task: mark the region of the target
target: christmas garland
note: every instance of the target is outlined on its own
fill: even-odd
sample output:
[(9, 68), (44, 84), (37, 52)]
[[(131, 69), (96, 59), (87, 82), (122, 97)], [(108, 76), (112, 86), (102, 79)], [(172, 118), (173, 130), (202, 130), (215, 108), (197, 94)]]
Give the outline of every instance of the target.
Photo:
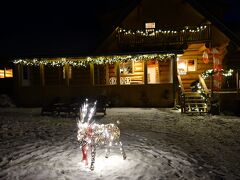
[(210, 76), (212, 76), (217, 73), (222, 73), (222, 75), (226, 77), (231, 76), (232, 76), (233, 72), (233, 70), (231, 69), (227, 70), (221, 69), (222, 70), (213, 69), (209, 69), (207, 70), (200, 75), (204, 78), (202, 79), (205, 79)]
[(118, 28), (118, 32), (125, 35), (134, 35), (136, 34), (142, 36), (152, 36), (156, 34), (165, 34), (167, 35), (172, 34), (176, 34), (182, 32), (187, 32), (185, 31), (192, 33), (201, 32), (207, 29), (207, 26), (205, 25), (201, 25), (203, 26), (196, 27), (192, 28), (194, 27), (185, 26), (184, 28), (176, 30), (162, 29), (150, 29), (152, 30), (148, 32), (147, 30), (134, 30), (130, 29)]
[(163, 61), (174, 57), (174, 54), (147, 54), (143, 55), (125, 55), (119, 56), (121, 55), (109, 56), (105, 56), (89, 57), (83, 58), (85, 57), (77, 58), (62, 58), (50, 59), (44, 58), (24, 59), (18, 59), (13, 61), (14, 64), (20, 64), (30, 66), (48, 65), (49, 66), (61, 66), (70, 65), (76, 67), (84, 66), (85, 67), (89, 65), (90, 64), (99, 64), (97, 65), (104, 64), (112, 64), (117, 62), (136, 61), (146, 61), (154, 59), (157, 60)]

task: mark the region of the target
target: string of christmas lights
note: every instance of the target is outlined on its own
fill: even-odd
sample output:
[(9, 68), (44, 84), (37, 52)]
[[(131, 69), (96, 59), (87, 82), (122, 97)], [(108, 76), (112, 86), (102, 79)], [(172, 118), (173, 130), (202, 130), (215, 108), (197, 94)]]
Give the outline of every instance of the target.
[(203, 78), (204, 79), (209, 78), (207, 77), (212, 76), (217, 73), (222, 73), (222, 75), (226, 77), (231, 76), (232, 76), (233, 72), (233, 70), (231, 69), (227, 70), (221, 69), (222, 70), (213, 69), (209, 69), (207, 70), (201, 74)]
[(206, 104), (208, 100), (208, 96), (204, 90), (204, 89), (199, 81), (197, 84), (197, 91), (201, 96), (204, 101), (205, 101)]
[(74, 58), (76, 59), (70, 58), (59, 58), (54, 60), (54, 59), (41, 58), (25, 59), (19, 59), (13, 60), (14, 65), (15, 64), (20, 64), (28, 66), (38, 66), (44, 64), (42, 65), (51, 66), (61, 66), (70, 65), (74, 67), (78, 67), (82, 66), (85, 67), (89, 65), (90, 64), (95, 64), (99, 65), (104, 64), (112, 64), (117, 62), (136, 61), (146, 61), (151, 60), (153, 59), (162, 61), (174, 57), (174, 54), (146, 54), (144, 55), (136, 55), (108, 56), (104, 56), (80, 58)]
[(140, 30), (133, 30), (121, 28), (118, 29), (118, 32), (121, 34), (128, 35), (132, 35), (149, 36), (153, 36), (159, 34), (167, 34), (165, 35), (172, 34), (183, 33), (188, 32), (192, 33), (201, 32), (207, 29), (207, 27), (206, 25), (202, 25), (194, 28), (189, 26), (185, 26), (184, 28), (176, 30), (170, 30), (158, 29), (154, 29), (148, 30), (150, 29)]

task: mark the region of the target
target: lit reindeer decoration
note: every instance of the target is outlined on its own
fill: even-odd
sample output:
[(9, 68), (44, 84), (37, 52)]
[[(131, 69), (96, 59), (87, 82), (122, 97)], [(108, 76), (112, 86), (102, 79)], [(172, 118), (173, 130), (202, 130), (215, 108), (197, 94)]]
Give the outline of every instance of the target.
[(78, 121), (78, 133), (77, 137), (80, 142), (80, 147), (82, 151), (83, 159), (85, 163), (85, 165), (88, 165), (88, 156), (87, 158), (88, 150), (88, 149), (90, 145), (91, 153), (91, 162), (90, 169), (94, 171), (94, 167), (96, 152), (96, 146), (103, 145), (103, 146), (107, 146), (106, 153), (105, 157), (108, 158), (110, 153), (110, 149), (112, 145), (119, 145), (124, 160), (126, 159), (126, 155), (122, 144), (120, 140), (120, 131), (118, 127), (114, 124), (97, 124), (93, 121), (92, 120), (93, 115), (95, 114), (96, 108), (96, 100), (92, 106), (89, 106), (88, 101), (86, 98), (86, 102), (84, 102), (80, 109), (80, 118)]

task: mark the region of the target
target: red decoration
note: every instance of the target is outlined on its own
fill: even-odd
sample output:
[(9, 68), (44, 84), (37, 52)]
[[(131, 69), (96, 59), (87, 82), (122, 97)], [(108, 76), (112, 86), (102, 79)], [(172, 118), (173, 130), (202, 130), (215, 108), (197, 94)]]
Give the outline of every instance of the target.
[(216, 90), (220, 90), (222, 85), (222, 73), (220, 72), (222, 69), (223, 68), (222, 63), (221, 53), (219, 49), (215, 48), (214, 47), (211, 51), (213, 56), (213, 67), (214, 71), (217, 71), (217, 73), (215, 73), (213, 77), (214, 85), (213, 89)]
[(202, 59), (205, 64), (209, 63), (208, 53), (209, 52), (205, 51), (203, 53)]
[(87, 156), (88, 152), (88, 149), (87, 144), (83, 146), (82, 149), (82, 161), (86, 162), (85, 163), (85, 165), (88, 165), (88, 154)]
[[(88, 166), (88, 144), (84, 144), (86, 145), (82, 146), (82, 158), (83, 156), (82, 161), (84, 161), (86, 166), (87, 164)], [(90, 138), (91, 138), (93, 131), (92, 127), (90, 125), (87, 129), (87, 137)]]

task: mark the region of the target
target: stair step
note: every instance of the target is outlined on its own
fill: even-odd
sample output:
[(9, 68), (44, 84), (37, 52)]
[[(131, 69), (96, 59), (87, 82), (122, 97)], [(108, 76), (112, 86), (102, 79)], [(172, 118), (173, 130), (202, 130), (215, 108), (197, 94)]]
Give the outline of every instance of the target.
[(190, 99), (202, 99), (202, 96), (185, 96), (185, 98)]
[(207, 104), (205, 103), (185, 103), (185, 105), (194, 105), (197, 106), (195, 105), (203, 106), (201, 105), (207, 106)]
[(183, 94), (188, 95), (199, 95), (199, 93), (197, 92), (186, 92)]
[(185, 98), (185, 101), (205, 101), (205, 99), (201, 98)]
[(199, 93), (198, 95), (185, 95), (185, 97), (197, 98), (202, 97)]
[(199, 95), (186, 95), (185, 98), (201, 98), (203, 96)]
[(188, 97), (184, 99), (189, 100), (204, 100), (204, 99), (200, 97), (198, 98), (190, 98)]
[(190, 110), (194, 110), (194, 111), (202, 109), (200, 110), (208, 109), (204, 107), (187, 107), (188, 109), (187, 108), (188, 112)]
[(197, 100), (199, 101), (185, 101), (185, 104), (190, 103), (199, 104), (203, 103), (206, 104), (206, 102), (202, 100)]
[(196, 111), (203, 110), (207, 110), (207, 108), (190, 108), (192, 109), (187, 109), (187, 111)]

